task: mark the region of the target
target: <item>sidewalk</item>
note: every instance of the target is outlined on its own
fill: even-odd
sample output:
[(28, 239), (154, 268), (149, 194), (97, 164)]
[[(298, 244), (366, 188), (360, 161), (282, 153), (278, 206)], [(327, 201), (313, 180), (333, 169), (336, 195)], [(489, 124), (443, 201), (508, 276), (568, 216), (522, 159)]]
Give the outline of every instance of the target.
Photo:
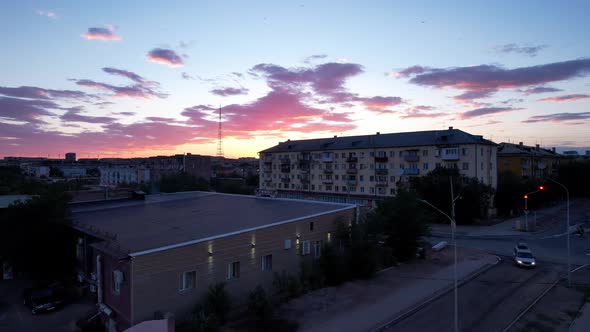
[[(347, 298), (351, 303), (337, 312), (322, 312), (304, 317), (299, 317), (301, 331), (371, 331), (388, 322), (428, 300), (449, 290), (453, 283), (453, 264), (420, 274), (411, 264), (398, 268), (393, 268), (380, 274), (387, 274), (389, 283), (384, 285), (382, 281), (362, 281), (351, 283), (353, 287), (361, 288), (361, 292), (364, 292), (364, 298)], [(496, 263), (497, 259), (495, 256), (479, 252), (475, 255), (467, 256), (457, 264), (457, 271), (459, 281), (470, 276), (479, 271)], [(461, 252), (468, 250), (460, 247)], [(331, 310), (329, 305), (326, 311)], [(383, 279), (384, 275), (378, 277)]]
[[(556, 206), (542, 209), (535, 211), (536, 215), (530, 213), (528, 217), (528, 222), (533, 228), (536, 221), (536, 230), (530, 232), (520, 231), (515, 228), (517, 222), (525, 223), (525, 217), (524, 215), (508, 219), (497, 224), (489, 226), (477, 225), (457, 225), (456, 230), (456, 235), (460, 237), (518, 237), (527, 238), (543, 236), (557, 228), (563, 226), (561, 222), (565, 217), (565, 211), (566, 205), (563, 203)], [(433, 235), (446, 236), (450, 237), (451, 231), (449, 224), (430, 224)], [(569, 231), (575, 230), (576, 225), (573, 222)], [(565, 226), (563, 231), (559, 232), (558, 236), (565, 235)], [(582, 202), (582, 209), (586, 208), (587, 202)], [(572, 201), (570, 205), (576, 201)]]
[(572, 324), (569, 329), (569, 332), (587, 332), (590, 326), (590, 302), (587, 302), (582, 309), (581, 312), (580, 316), (577, 317)]

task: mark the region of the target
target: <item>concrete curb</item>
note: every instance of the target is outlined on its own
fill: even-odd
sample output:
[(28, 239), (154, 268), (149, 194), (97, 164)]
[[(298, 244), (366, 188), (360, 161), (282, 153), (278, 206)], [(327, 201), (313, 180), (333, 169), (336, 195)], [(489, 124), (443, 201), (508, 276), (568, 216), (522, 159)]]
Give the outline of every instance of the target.
[[(373, 332), (381, 332), (388, 328), (409, 317), (423, 308), (431, 302), (436, 300), (454, 290), (454, 285), (450, 285), (435, 292), (432, 295), (416, 305), (415, 305), (404, 311), (403, 311), (394, 318), (385, 323), (383, 323), (377, 327), (368, 331)], [(499, 256), (495, 255), (497, 261), (494, 263), (485, 265), (467, 275), (465, 278), (458, 280), (458, 287), (460, 287), (464, 284), (472, 280), (490, 269), (498, 264), (502, 260)]]
[(573, 320), (568, 328), (568, 331), (574, 331), (575, 328), (576, 330), (576, 323), (581, 316), (584, 311), (586, 310), (590, 310), (590, 302), (585, 302), (587, 303), (584, 303), (580, 309), (579, 309), (575, 319)]

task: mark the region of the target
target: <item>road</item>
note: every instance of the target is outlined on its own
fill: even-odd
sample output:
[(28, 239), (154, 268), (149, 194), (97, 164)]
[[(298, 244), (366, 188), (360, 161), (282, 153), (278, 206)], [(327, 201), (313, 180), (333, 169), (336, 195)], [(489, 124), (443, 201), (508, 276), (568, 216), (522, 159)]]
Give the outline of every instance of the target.
[[(565, 270), (563, 265), (545, 263), (541, 261), (536, 269), (523, 269), (515, 266), (509, 257), (504, 257), (503, 261), (497, 265), (459, 288), (459, 326), (461, 331), (500, 331), (505, 327), (538, 296), (556, 280)], [(436, 300), (431, 302), (419, 311), (390, 327), (386, 331), (454, 331), (453, 298), (453, 292), (449, 292)]]

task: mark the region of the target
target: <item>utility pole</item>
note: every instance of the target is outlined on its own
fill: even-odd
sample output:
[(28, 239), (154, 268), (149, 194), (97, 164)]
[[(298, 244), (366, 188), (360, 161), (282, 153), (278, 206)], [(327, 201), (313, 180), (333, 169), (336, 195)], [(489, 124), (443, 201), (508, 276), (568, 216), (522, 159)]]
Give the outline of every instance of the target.
[(451, 213), (452, 241), (454, 249), (454, 324), (455, 332), (459, 332), (458, 323), (458, 292), (457, 269), (457, 248), (455, 236), (456, 225), (455, 214), (455, 202), (460, 196), (456, 198), (454, 196), (453, 184), (453, 180), (452, 176), (449, 176), (450, 181), (451, 197), (452, 208)]
[(217, 154), (216, 152), (217, 157), (224, 157), (222, 142), (222, 114), (221, 105), (219, 108), (219, 112), (218, 131), (218, 135)]

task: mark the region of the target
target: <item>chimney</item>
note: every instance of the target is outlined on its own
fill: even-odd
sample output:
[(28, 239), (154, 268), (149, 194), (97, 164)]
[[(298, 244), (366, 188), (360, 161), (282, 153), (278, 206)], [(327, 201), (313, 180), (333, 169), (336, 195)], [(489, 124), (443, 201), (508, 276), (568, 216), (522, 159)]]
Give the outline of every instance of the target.
[(519, 142), (519, 146), (523, 147), (521, 146), (523, 146), (523, 142)]
[(334, 135), (334, 138), (337, 138), (337, 135)]
[(453, 126), (449, 126), (448, 128), (449, 130), (453, 130)]
[(380, 135), (380, 132), (376, 132), (376, 135)]
[(540, 145), (538, 144), (536, 144), (536, 150), (539, 150), (540, 149)]

